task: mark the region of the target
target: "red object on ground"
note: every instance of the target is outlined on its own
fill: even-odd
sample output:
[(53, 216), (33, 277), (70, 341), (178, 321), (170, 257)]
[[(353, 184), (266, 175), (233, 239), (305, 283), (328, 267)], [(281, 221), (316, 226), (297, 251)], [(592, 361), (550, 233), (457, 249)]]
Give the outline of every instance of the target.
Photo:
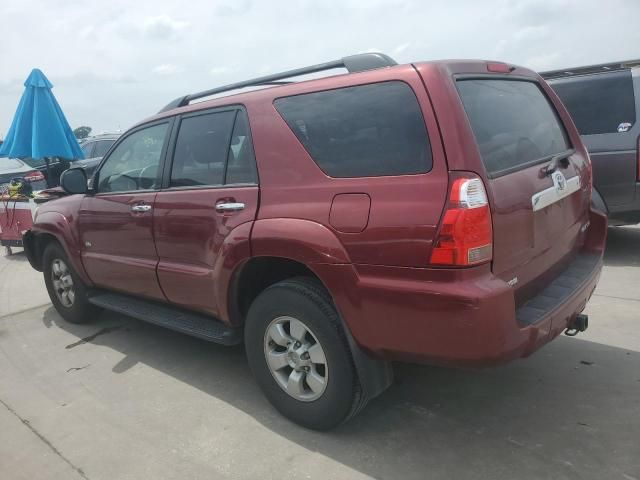
[(35, 203), (29, 199), (14, 199), (6, 196), (2, 196), (0, 206), (0, 245), (8, 247), (16, 246), (22, 248), (22, 237), (23, 233), (31, 228), (33, 223), (33, 214), (36, 208)]

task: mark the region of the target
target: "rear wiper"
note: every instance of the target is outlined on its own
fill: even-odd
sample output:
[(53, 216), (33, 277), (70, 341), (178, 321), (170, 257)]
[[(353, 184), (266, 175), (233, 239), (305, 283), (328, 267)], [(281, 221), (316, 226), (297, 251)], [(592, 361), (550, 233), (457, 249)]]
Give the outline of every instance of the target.
[(576, 150), (571, 149), (556, 155), (552, 157), (549, 163), (546, 167), (543, 167), (543, 173), (547, 176), (551, 175), (555, 171), (557, 170), (559, 166), (566, 169), (569, 165), (568, 157), (573, 154)]

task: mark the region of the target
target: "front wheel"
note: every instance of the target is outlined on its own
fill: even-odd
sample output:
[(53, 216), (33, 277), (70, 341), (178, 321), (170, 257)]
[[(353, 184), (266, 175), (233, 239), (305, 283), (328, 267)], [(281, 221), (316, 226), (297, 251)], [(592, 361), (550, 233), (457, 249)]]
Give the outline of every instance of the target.
[(43, 272), (46, 286), (50, 298), (58, 313), (67, 321), (78, 324), (92, 321), (100, 308), (88, 303), (87, 290), (82, 281), (73, 270), (62, 247), (56, 243), (51, 243), (45, 247), (43, 255)]
[(329, 429), (345, 421), (358, 411), (363, 397), (351, 354), (339, 317), (327, 292), (318, 282), (307, 278), (295, 278), (277, 283), (267, 288), (255, 299), (248, 312), (245, 330), (245, 343), (249, 364), (261, 388), (269, 400), (284, 416), (305, 427), (320, 430)]

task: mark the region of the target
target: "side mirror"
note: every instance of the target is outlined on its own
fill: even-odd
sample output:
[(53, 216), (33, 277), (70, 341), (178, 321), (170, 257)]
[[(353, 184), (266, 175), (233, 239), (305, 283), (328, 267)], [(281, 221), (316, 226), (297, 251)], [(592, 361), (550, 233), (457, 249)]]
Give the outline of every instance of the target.
[(70, 168), (72, 169), (65, 170), (60, 177), (60, 185), (64, 191), (70, 194), (86, 194), (88, 190), (86, 172), (81, 168)]

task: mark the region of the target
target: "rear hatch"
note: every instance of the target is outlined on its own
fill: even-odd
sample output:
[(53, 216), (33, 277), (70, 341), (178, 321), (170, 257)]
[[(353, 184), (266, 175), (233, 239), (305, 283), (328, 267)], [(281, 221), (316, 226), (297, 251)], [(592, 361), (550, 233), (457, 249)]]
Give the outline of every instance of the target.
[(457, 79), (456, 86), (478, 146), (479, 153), (486, 172), (485, 181), (491, 206), (494, 236), (492, 272), (514, 287), (518, 305), (536, 294), (566, 266), (580, 249), (587, 224), (591, 190), (589, 160), (576, 134), (569, 135), (567, 129), (574, 126), (563, 124), (552, 101), (534, 77), (511, 79), (504, 75), (494, 77), (488, 75), (475, 78), (464, 77)]

